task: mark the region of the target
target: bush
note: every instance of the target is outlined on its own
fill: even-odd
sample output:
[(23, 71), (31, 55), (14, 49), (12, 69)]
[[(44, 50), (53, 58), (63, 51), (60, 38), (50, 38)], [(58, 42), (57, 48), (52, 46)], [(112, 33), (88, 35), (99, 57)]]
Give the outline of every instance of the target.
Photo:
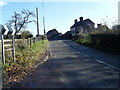
[(120, 54), (120, 42), (119, 44), (120, 40), (120, 34), (110, 34), (100, 33), (102, 34), (98, 33), (100, 34), (84, 34), (81, 36), (82, 37), (76, 40), (75, 41), (75, 42), (89, 46), (93, 47), (106, 51), (118, 54)]
[(91, 34), (90, 36), (92, 43), (93, 43), (98, 46), (101, 47), (119, 47), (120, 45), (119, 41), (120, 43), (120, 34)]
[(27, 43), (26, 39), (22, 39), (20, 40), (19, 40), (15, 42), (16, 44), (16, 49), (18, 49), (22, 50), (28, 47), (27, 44)]

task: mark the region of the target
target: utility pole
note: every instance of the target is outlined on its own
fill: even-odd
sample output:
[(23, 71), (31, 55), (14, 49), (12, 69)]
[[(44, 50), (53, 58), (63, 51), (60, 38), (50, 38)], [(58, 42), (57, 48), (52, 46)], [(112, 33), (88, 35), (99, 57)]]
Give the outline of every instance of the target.
[(42, 5), (43, 17), (43, 22), (44, 32), (44, 36), (46, 34), (45, 25), (44, 13), (44, 6), (42, 1)]
[(44, 30), (44, 36), (46, 34), (45, 27), (45, 23), (44, 18), (43, 16), (43, 20)]
[(38, 8), (36, 6), (36, 10), (37, 20), (37, 36), (39, 36), (39, 27), (38, 16)]

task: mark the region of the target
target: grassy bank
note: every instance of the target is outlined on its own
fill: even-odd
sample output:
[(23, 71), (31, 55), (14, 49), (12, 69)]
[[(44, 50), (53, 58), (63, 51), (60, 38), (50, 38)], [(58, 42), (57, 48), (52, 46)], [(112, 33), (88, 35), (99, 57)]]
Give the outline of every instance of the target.
[(40, 62), (40, 60), (44, 53), (46, 49), (48, 42), (46, 39), (44, 43), (41, 42), (43, 41), (39, 41), (31, 46), (26, 48), (22, 50), (18, 49), (16, 51), (16, 63), (13, 63), (12, 59), (9, 58), (8, 60), (6, 57), (6, 63), (7, 64), (3, 65), (3, 83), (4, 85), (15, 82), (18, 82), (28, 75), (30, 73), (33, 71), (34, 71), (34, 67), (39, 60)]
[(120, 44), (119, 41), (120, 43), (120, 34), (86, 34), (82, 35), (79, 39), (74, 40), (75, 42), (80, 44), (95, 48), (100, 50), (114, 54), (116, 54), (120, 55), (120, 46), (119, 48)]

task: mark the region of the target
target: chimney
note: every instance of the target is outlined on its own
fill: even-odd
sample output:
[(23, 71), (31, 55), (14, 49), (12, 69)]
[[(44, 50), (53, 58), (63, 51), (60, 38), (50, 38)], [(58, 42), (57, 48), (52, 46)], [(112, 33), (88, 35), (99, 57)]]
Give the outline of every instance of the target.
[(80, 21), (83, 21), (83, 17), (80, 17)]
[(77, 23), (77, 19), (74, 20), (75, 24)]
[(98, 28), (103, 25), (101, 24), (97, 24), (97, 28)]

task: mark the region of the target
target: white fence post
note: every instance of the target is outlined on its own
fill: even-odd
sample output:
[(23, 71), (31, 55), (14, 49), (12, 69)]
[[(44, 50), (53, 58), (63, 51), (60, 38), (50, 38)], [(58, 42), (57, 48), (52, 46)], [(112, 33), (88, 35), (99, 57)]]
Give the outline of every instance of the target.
[(5, 64), (5, 60), (4, 47), (4, 35), (2, 33), (1, 37), (1, 41), (2, 49), (2, 63)]
[(15, 57), (15, 50), (14, 41), (14, 37), (15, 29), (12, 27), (8, 25), (0, 25), (1, 39), (2, 53), (2, 63), (5, 64), (5, 56), (4, 43), (4, 35), (9, 35), (7, 34), (12, 35), (12, 53), (14, 62), (16, 62)]
[(16, 62), (15, 51), (15, 38), (14, 40), (15, 29), (12, 27), (11, 27), (13, 31), (11, 35), (12, 35), (12, 49), (13, 61)]
[(16, 62), (15, 53), (15, 44), (14, 35), (12, 35), (12, 49), (13, 61)]
[(1, 62), (2, 57), (2, 53), (1, 40), (1, 31), (0, 34), (0, 90), (2, 90), (2, 60)]

